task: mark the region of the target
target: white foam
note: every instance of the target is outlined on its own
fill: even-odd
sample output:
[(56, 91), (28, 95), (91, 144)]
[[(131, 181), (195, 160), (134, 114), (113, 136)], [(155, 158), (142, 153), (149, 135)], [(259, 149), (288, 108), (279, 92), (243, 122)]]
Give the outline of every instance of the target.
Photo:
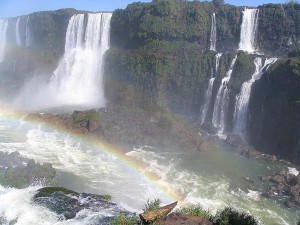
[(289, 169), (288, 174), (292, 174), (293, 175), (298, 176), (299, 172), (296, 168), (288, 167), (288, 171)]

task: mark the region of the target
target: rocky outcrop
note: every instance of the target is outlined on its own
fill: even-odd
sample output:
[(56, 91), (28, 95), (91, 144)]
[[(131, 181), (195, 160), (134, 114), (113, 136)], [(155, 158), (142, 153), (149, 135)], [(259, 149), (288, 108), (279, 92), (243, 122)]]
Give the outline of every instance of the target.
[(273, 177), (272, 175), (267, 175), (261, 176), (261, 180), (264, 181), (268, 182), (269, 186), (262, 194), (263, 196), (268, 197), (273, 197), (279, 195), (289, 196), (289, 199), (285, 200), (285, 205), (290, 208), (295, 207), (300, 207), (300, 177), (293, 174), (289, 173), (284, 169), (276, 173)]
[[(103, 195), (99, 195), (83, 193), (77, 193), (71, 190), (59, 187), (47, 187), (39, 190), (33, 198), (34, 203), (45, 207), (54, 212), (66, 220), (74, 218), (79, 211), (84, 210), (90, 210), (96, 213), (100, 214), (93, 219), (96, 224), (112, 224), (114, 217), (120, 214), (127, 216), (136, 216), (132, 214), (121, 208), (114, 203), (107, 199), (107, 197)], [(83, 217), (89, 215), (82, 214)]]
[(52, 165), (47, 163), (45, 164), (34, 163), (36, 162), (34, 160), (28, 159), (22, 156), (17, 152), (8, 153), (0, 152), (0, 183), (2, 186), (6, 186), (18, 188), (22, 188), (27, 187), (31, 185), (55, 185), (56, 183), (55, 179), (56, 171), (52, 166)]

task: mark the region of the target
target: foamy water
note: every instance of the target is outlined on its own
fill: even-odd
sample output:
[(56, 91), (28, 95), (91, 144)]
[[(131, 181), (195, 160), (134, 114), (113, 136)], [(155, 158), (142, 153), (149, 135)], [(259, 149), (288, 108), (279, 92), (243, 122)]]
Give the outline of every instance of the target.
[[(259, 175), (275, 172), (283, 166), (281, 165), (245, 159), (227, 150), (206, 152), (183, 151), (172, 149), (158, 149), (147, 146), (124, 150), (127, 157), (131, 157), (139, 161), (143, 166), (141, 170), (137, 172), (123, 163), (116, 157), (95, 148), (69, 135), (54, 131), (46, 127), (29, 124), (23, 121), (12, 121), (0, 116), (0, 151), (9, 152), (18, 151), (23, 155), (42, 163), (49, 162), (59, 171), (57, 178), (61, 185), (77, 191), (112, 195), (114, 200), (122, 206), (134, 211), (139, 211), (148, 199), (161, 198), (165, 204), (171, 201), (160, 187), (183, 197), (185, 203), (199, 204), (214, 213), (228, 205), (249, 213), (260, 219), (266, 224), (295, 224), (300, 217), (299, 211), (287, 209), (279, 202), (261, 197), (260, 192), (246, 188), (248, 184), (243, 177), (248, 177), (256, 182)], [(91, 224), (102, 213), (85, 210), (78, 213), (75, 219), (68, 221), (60, 221), (56, 214), (40, 206), (31, 204), (31, 198), (39, 187), (33, 187), (19, 190), (0, 187), (0, 201), (6, 203), (0, 206), (0, 215), (10, 221), (17, 219), (17, 224)], [(155, 174), (157, 178), (157, 184), (142, 176), (145, 172)], [(295, 172), (291, 168), (289, 172)]]

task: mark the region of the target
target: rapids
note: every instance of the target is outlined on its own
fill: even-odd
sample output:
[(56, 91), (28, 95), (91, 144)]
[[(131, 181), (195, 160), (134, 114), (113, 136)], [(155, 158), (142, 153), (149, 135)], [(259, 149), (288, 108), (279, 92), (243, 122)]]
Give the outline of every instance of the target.
[[(131, 211), (140, 211), (147, 199), (160, 198), (164, 204), (174, 200), (168, 193), (173, 192), (184, 201), (180, 204), (189, 203), (197, 203), (214, 213), (228, 205), (247, 212), (262, 220), (266, 224), (294, 224), (300, 216), (299, 211), (288, 209), (276, 199), (267, 199), (260, 196), (260, 192), (248, 189), (249, 183), (246, 178), (247, 177), (260, 187), (259, 175), (274, 173), (282, 168), (293, 167), (282, 162), (273, 162), (254, 160), (244, 158), (225, 147), (207, 152), (198, 152), (179, 149), (159, 149), (147, 146), (132, 148), (123, 145), (123, 157), (131, 157), (140, 162), (141, 166), (137, 171), (132, 165), (126, 164), (117, 156), (70, 134), (50, 129), (47, 125), (29, 124), (21, 119), (0, 114), (0, 151), (6, 152), (19, 151), (22, 155), (41, 163), (50, 162), (58, 171), (57, 179), (60, 185), (78, 191), (112, 195), (115, 202)], [(47, 224), (91, 224), (96, 215), (89, 211), (80, 212), (75, 219), (68, 221), (60, 221), (57, 215), (37, 205), (33, 205), (30, 200), (39, 187), (32, 187), (19, 190), (0, 187), (0, 197), (2, 204), (0, 208), (0, 214), (6, 222), (17, 220), (17, 224)], [(145, 176), (146, 172), (155, 174), (155, 179)]]

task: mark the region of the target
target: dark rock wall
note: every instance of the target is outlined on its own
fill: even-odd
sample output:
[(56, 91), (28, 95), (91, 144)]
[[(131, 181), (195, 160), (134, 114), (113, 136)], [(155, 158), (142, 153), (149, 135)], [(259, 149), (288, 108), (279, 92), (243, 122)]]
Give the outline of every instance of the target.
[(249, 104), (250, 116), (250, 120), (248, 124), (248, 135), (250, 143), (256, 147), (261, 151), (272, 154), (275, 154), (295, 162), (300, 163), (300, 154), (299, 156), (300, 147), (299, 143), (300, 131), (300, 60), (296, 58), (279, 62), (263, 75), (263, 77), (255, 83), (253, 87)]

